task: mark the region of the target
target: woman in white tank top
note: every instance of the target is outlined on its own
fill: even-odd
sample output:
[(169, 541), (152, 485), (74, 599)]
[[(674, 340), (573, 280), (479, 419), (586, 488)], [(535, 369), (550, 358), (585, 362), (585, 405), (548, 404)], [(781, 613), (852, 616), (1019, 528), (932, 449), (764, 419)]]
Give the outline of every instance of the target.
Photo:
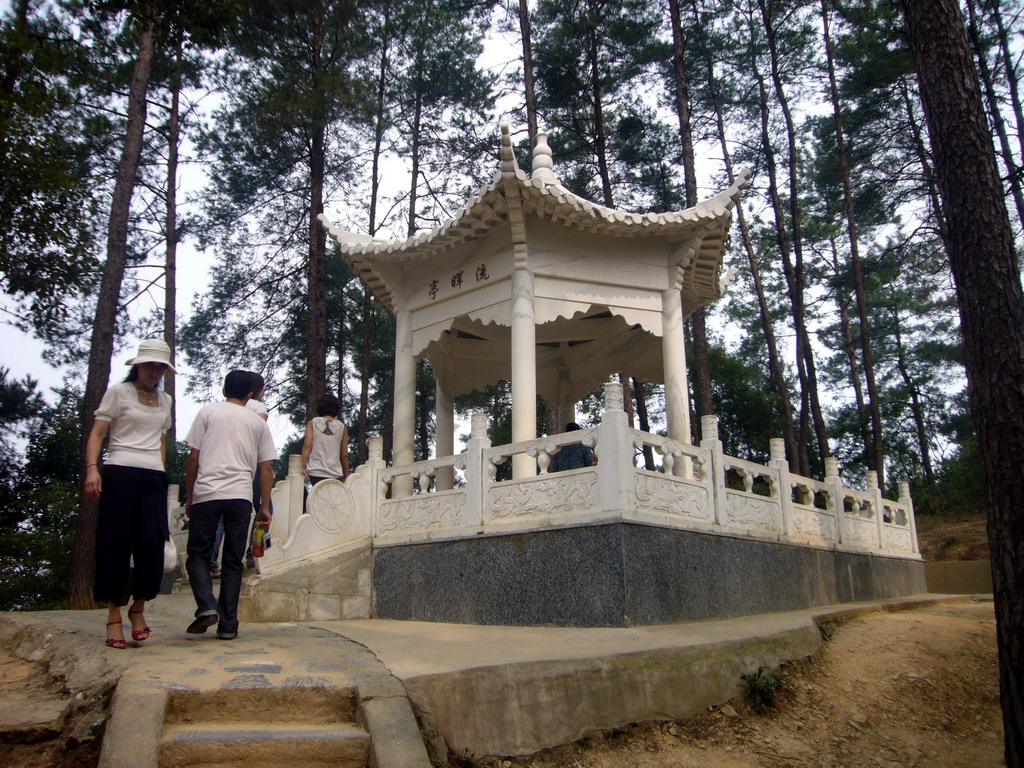
[(328, 479), (344, 480), (349, 475), (348, 432), (344, 424), (337, 418), (340, 412), (340, 403), (337, 397), (327, 394), (317, 400), (317, 416), (307, 423), (301, 457), (302, 463), (302, 473), (307, 476), (312, 484)]

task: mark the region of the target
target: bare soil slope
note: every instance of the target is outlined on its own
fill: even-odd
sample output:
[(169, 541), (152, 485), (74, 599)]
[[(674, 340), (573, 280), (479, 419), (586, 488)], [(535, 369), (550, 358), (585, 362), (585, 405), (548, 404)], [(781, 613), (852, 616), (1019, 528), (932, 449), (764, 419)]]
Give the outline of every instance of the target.
[(776, 703), (757, 715), (745, 699), (682, 722), (639, 725), (525, 758), (466, 761), (490, 768), (774, 768), (781, 766), (920, 768), (986, 768), (1003, 765), (993, 607), (991, 603), (941, 604), (898, 613), (873, 613), (824, 630), (832, 635), (816, 659), (783, 668)]
[(923, 517), (916, 520), (920, 551), (923, 559), (928, 562), (959, 560), (989, 560), (989, 550), (984, 516), (970, 518), (949, 520)]

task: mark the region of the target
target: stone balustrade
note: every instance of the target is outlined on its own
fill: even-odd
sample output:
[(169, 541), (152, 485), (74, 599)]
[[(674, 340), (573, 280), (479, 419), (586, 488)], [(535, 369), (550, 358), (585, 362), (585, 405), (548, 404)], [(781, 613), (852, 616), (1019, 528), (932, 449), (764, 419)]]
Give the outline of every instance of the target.
[[(275, 517), (271, 532), (274, 545), (258, 563), (260, 572), (272, 572), (353, 547), (381, 547), (616, 522), (631, 522), (811, 547), (919, 560), (913, 509), (907, 484), (901, 482), (899, 500), (883, 499), (874, 472), (867, 472), (864, 491), (843, 486), (836, 459), (826, 459), (826, 478), (820, 481), (790, 472), (780, 440), (772, 440), (770, 463), (764, 465), (723, 454), (716, 416), (703, 417), (700, 447), (630, 428), (623, 410), (620, 384), (606, 384), (605, 408), (599, 427), (493, 447), (486, 436), (487, 416), (474, 413), (466, 452), (391, 468), (384, 464), (381, 438), (370, 439), (370, 459), (344, 481), (324, 481), (316, 486), (303, 506), (303, 481), (297, 461), (290, 462), (289, 476), (272, 491)], [(595, 466), (553, 473), (549, 471), (551, 460), (564, 446), (580, 443), (592, 448), (599, 461)], [(537, 467), (534, 475), (500, 480), (498, 468), (518, 460)], [(644, 469), (640, 452), (648, 446), (656, 457), (655, 470)]]

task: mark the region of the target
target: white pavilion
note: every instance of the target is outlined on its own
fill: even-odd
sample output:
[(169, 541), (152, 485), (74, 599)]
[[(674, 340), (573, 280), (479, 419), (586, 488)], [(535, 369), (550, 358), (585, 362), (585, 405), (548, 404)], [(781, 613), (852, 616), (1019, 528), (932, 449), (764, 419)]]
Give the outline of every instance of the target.
[[(241, 609), (246, 620), (321, 620), (371, 617), (488, 624), (618, 626), (711, 619), (926, 592), (909, 490), (901, 483), (898, 500), (885, 499), (872, 471), (859, 489), (845, 486), (836, 459), (827, 459), (824, 480), (791, 473), (781, 439), (772, 440), (768, 466), (724, 454), (715, 416), (702, 417), (700, 445), (692, 444), (682, 323), (689, 314), (719, 298), (728, 281), (721, 269), (729, 228), (749, 174), (743, 172), (724, 191), (684, 211), (639, 214), (609, 209), (578, 197), (558, 181), (545, 135), (538, 136), (530, 175), (517, 166), (508, 127), (501, 126), (500, 168), (490, 182), (443, 226), (409, 239), (379, 241), (322, 223), (356, 273), (397, 320), (392, 463), (384, 461), (381, 437), (370, 438), (369, 459), (344, 482), (324, 481), (304, 501), (298, 457), (291, 457), (289, 476), (274, 489), (274, 545), (258, 563), (258, 575), (247, 582)], [(503, 380), (512, 382), (512, 444), (492, 446), (487, 436), (488, 414), (473, 414), (466, 449), (455, 454), (453, 397)], [(639, 431), (628, 422), (621, 386), (611, 378), (619, 372), (665, 384), (667, 434)], [(416, 359), (428, 360), (437, 378), (435, 457), (413, 461)], [(558, 405), (560, 424), (573, 420), (576, 402), (603, 385), (604, 407), (597, 426), (564, 434), (536, 435), (536, 396)], [(549, 473), (551, 458), (567, 444), (589, 445), (597, 465)], [(654, 470), (635, 460), (644, 447), (658, 456)], [(512, 478), (499, 479), (496, 467), (510, 460)]]
[[(688, 210), (665, 213), (634, 214), (597, 205), (571, 193), (556, 178), (546, 134), (538, 135), (530, 176), (517, 166), (507, 125), (502, 125), (501, 166), (494, 179), (443, 226), (406, 240), (376, 241), (324, 224), (356, 272), (397, 320), (393, 457), (396, 465), (412, 462), (415, 412), (415, 360), (428, 359), (436, 378), (437, 455), (450, 455), (454, 447), (454, 396), (504, 380), (511, 382), (513, 441), (536, 438), (536, 396), (557, 404), (559, 425), (573, 420), (575, 403), (620, 371), (665, 385), (668, 436), (687, 443), (691, 442), (683, 327), (685, 317), (720, 297), (725, 283), (721, 275), (723, 253), (735, 206), (750, 177), (744, 171), (728, 189)], [(523, 458), (514, 460), (514, 477), (535, 474), (535, 466)]]

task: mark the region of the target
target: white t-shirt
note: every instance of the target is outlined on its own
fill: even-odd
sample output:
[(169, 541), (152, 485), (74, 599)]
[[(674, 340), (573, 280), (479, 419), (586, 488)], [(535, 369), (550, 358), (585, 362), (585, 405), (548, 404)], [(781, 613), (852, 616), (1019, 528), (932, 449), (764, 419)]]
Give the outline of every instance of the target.
[(246, 408), (252, 411), (258, 415), (263, 416), (268, 414), (268, 410), (265, 404), (261, 401), (250, 398), (246, 403)]
[(164, 471), (164, 465), (160, 452), (161, 438), (171, 427), (171, 408), (172, 398), (164, 392), (158, 390), (158, 406), (143, 405), (138, 400), (138, 391), (132, 382), (123, 382), (111, 386), (105, 393), (95, 413), (96, 420), (110, 422), (107, 464)]
[(186, 437), (187, 444), (200, 451), (198, 472), (193, 491), (192, 503), (216, 500), (241, 499), (252, 500), (253, 477), (259, 463), (275, 459), (277, 455), (272, 436), (266, 422), (250, 410), (237, 404), (224, 401), (205, 406), (197, 415)]

